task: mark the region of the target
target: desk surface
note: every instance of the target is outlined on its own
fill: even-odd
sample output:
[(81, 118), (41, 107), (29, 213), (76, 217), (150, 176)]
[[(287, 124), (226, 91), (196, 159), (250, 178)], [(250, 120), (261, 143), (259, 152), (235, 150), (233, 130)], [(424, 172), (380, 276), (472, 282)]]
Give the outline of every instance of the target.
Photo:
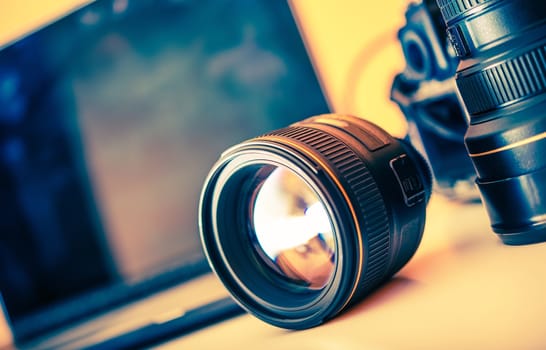
[[(247, 314), (172, 340), (157, 346), (157, 350), (184, 349), (338, 349), (342, 350), (365, 349), (546, 349), (546, 273), (546, 243), (524, 246), (506, 246), (491, 232), (484, 208), (479, 204), (460, 204), (434, 194), (427, 210), (428, 219), (422, 243), (412, 260), (389, 282), (347, 311), (322, 326), (302, 331), (292, 331), (273, 327)], [(124, 307), (97, 319), (90, 324), (65, 330), (63, 337), (54, 341), (70, 341), (68, 349), (103, 340), (126, 330), (133, 329), (150, 321), (145, 315), (164, 315), (170, 317), (199, 305), (224, 297), (227, 293), (216, 277), (210, 274)], [(40, 344), (48, 348), (48, 342)]]
[[(248, 314), (161, 345), (159, 349), (370, 349), (546, 349), (546, 272), (546, 244), (523, 246), (504, 246), (490, 230), (483, 207), (478, 204), (466, 205), (450, 202), (442, 198), (434, 197), (429, 205), (427, 226), (421, 246), (412, 260), (387, 284), (348, 311), (324, 325), (306, 331), (289, 331), (270, 326)], [(208, 278), (204, 283), (214, 288), (217, 282)]]

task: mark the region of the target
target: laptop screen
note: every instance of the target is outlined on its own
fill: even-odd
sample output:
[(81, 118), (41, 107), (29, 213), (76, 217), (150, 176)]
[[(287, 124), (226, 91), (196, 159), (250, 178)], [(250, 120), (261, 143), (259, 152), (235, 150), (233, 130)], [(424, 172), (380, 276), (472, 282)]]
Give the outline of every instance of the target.
[(288, 5), (282, 1), (129, 1), (111, 0), (96, 2), (0, 51), (0, 290), (16, 339), (27, 338), (51, 328), (182, 281), (206, 269), (197, 227), (197, 209), (201, 187), (210, 167), (226, 147), (314, 114), (325, 113), (328, 109)]

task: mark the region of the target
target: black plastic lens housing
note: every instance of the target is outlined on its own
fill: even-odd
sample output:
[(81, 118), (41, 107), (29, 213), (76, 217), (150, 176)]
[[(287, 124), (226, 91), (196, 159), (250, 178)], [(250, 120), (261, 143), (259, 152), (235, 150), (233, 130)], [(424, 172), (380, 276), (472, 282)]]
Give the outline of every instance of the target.
[(468, 115), (470, 124), (465, 137), (465, 143), (478, 175), (477, 182), (494, 230), (506, 244), (524, 244), (546, 241), (546, 2), (533, 0), (437, 0), (447, 26), (447, 34), (461, 61), (456, 74), (456, 83)]
[[(425, 209), (430, 193), (431, 181), (428, 169), (422, 158), (409, 146), (393, 137), (375, 125), (356, 117), (331, 114), (317, 116), (242, 143), (226, 151), (212, 169), (204, 185), (200, 205), (200, 226), (202, 242), (212, 268), (236, 300), (248, 311), (266, 322), (283, 328), (300, 329), (316, 326), (333, 317), (376, 288), (403, 267), (414, 254), (420, 242), (425, 222)], [(276, 259), (266, 258), (259, 244), (253, 223), (253, 208), (256, 203), (257, 193), (273, 169), (280, 169), (297, 179), (296, 191), (304, 187), (323, 208), (321, 212), (328, 216), (332, 238), (331, 267), (316, 286), (311, 286), (309, 278), (295, 278), (286, 270), (280, 271)], [(309, 247), (300, 246), (293, 249), (304, 257)], [(314, 263), (308, 261), (304, 267), (309, 268)]]

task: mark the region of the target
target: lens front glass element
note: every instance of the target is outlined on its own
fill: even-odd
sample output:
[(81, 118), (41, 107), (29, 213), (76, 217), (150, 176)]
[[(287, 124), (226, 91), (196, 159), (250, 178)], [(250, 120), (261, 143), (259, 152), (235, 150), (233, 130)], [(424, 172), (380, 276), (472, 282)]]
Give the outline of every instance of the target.
[(261, 169), (258, 176), (258, 182), (254, 193), (251, 214), (251, 221), (257, 249), (263, 259), (279, 273), (291, 281), (305, 286), (311, 289), (321, 289), (327, 284), (334, 270), (335, 246), (333, 228), (326, 208), (316, 193), (301, 177), (284, 167), (267, 166)]

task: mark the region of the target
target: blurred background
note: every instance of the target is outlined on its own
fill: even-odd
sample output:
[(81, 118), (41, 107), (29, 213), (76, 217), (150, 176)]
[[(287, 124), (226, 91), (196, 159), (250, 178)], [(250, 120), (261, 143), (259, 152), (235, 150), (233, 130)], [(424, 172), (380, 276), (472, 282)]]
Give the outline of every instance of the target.
[[(397, 32), (405, 23), (404, 13), (410, 0), (394, 0), (383, 3), (381, 7), (369, 6), (357, 0), (345, 0), (342, 5), (334, 1), (326, 0), (318, 4), (308, 0), (291, 1), (291, 5), (296, 13), (314, 63), (320, 73), (320, 78), (332, 107), (336, 112), (349, 113), (366, 116), (396, 135), (402, 136), (405, 131), (405, 121), (398, 108), (388, 98), (394, 76), (404, 68), (404, 61), (401, 48), (397, 38)], [(80, 7), (90, 1), (75, 0), (17, 1), (1, 0), (0, 45), (5, 45), (47, 24), (63, 15)], [(367, 86), (366, 82), (373, 82), (373, 87)]]
[[(182, 281), (187, 276), (208, 271), (198, 236), (197, 207), (202, 184), (211, 166), (224, 149), (243, 140), (292, 123), (303, 117), (328, 112), (328, 107), (288, 6), (284, 2), (222, 1), (115, 1), (96, 2), (44, 27), (56, 15), (44, 16), (17, 6), (2, 7), (12, 15), (36, 20), (18, 32), (6, 30), (0, 58), (0, 202), (0, 290), (18, 339), (122, 302), (126, 302)], [(72, 11), (80, 5), (66, 3), (56, 16)], [(81, 303), (76, 299), (94, 292)]]
[[(89, 3), (85, 1), (2, 1), (0, 5), (0, 48), (5, 48), (0, 72), (4, 97), (2, 120), (3, 181), (6, 188), (17, 188), (16, 192), (3, 194), (3, 236), (10, 230), (23, 231), (27, 238), (7, 236), (8, 243), (0, 247), (3, 262), (4, 298), (8, 298), (11, 315), (26, 315), (38, 305), (55, 303), (62, 295), (78, 293), (91, 285), (101, 286), (118, 280), (133, 283), (155, 274), (157, 269), (173, 268), (193, 258), (200, 249), (197, 236), (181, 236), (179, 228), (196, 232), (194, 209), (186, 203), (197, 201), (201, 183), (214, 159), (227, 145), (315, 114), (329, 111), (322, 99), (305, 100), (305, 96), (319, 96), (318, 90), (302, 94), (302, 87), (283, 85), (281, 98), (298, 99), (302, 108), (292, 105), (286, 111), (270, 96), (281, 89), (257, 92), (260, 78), (266, 84), (277, 76), (314, 74), (294, 71), (299, 63), (287, 64), (276, 61), (269, 50), (285, 50), (274, 45), (261, 51), (253, 42), (263, 29), (253, 30), (253, 26), (275, 26), (257, 18), (243, 34), (241, 47), (221, 55), (210, 55), (227, 45), (224, 39), (206, 44), (192, 41), (199, 33), (187, 29), (216, 31), (218, 6), (189, 16), (185, 20), (201, 24), (179, 26), (177, 13), (163, 13), (156, 24), (138, 15), (120, 25), (113, 24), (114, 34), (100, 39), (94, 34), (75, 35), (69, 23), (51, 30), (58, 33), (21, 39)], [(407, 1), (390, 1), (381, 7), (367, 6), (360, 1), (345, 1), (342, 7), (334, 1), (317, 2), (298, 0), (290, 3), (331, 111), (354, 114), (368, 118), (397, 136), (405, 135), (406, 123), (397, 106), (389, 101), (392, 79), (405, 66), (396, 31), (403, 25)], [(233, 64), (252, 80), (252, 90), (231, 89), (232, 93), (251, 96), (256, 111), (266, 108), (277, 120), (250, 118), (228, 102), (235, 97), (216, 92), (209, 87), (194, 85), (191, 93), (180, 94), (179, 82), (207, 65), (210, 76), (230, 84), (224, 70)], [(91, 32), (104, 24), (100, 7), (79, 14), (80, 30)], [(198, 105), (191, 107), (196, 100), (207, 100), (217, 113), (213, 118), (218, 137), (207, 137), (208, 124), (201, 119), (203, 112)], [(230, 21), (237, 25), (253, 7), (241, 0), (236, 3), (238, 18), (226, 18), (222, 28), (228, 31)], [(131, 8), (128, 1), (113, 1), (113, 16), (124, 17)], [(257, 60), (263, 66), (259, 74), (243, 71), (254, 63), (246, 60)], [(0, 338), (5, 342), (12, 338), (5, 321), (1, 324)], [(296, 31), (283, 34), (287, 47), (298, 41)], [(177, 115), (180, 104), (194, 111), (182, 121)], [(56, 88), (43, 97), (40, 93), (53, 76)], [(177, 151), (203, 148), (204, 141), (210, 151), (206, 154)], [(18, 198), (22, 212), (9, 204), (9, 197)], [(155, 101), (153, 106), (137, 100), (139, 95)], [(97, 57), (117, 57), (96, 65)], [(36, 282), (46, 270), (51, 278)], [(67, 72), (60, 81), (56, 76), (60, 69)], [(31, 92), (13, 98), (21, 88)], [(34, 120), (19, 119), (25, 114), (34, 115)], [(176, 50), (184, 50), (185, 63)], [(16, 61), (18, 71), (8, 69)], [(17, 260), (35, 262), (18, 265)], [(93, 266), (84, 265), (89, 260), (96, 261)], [(138, 22), (147, 24), (131, 30)], [(161, 122), (145, 116), (161, 117)], [(57, 291), (45, 286), (61, 286)]]

